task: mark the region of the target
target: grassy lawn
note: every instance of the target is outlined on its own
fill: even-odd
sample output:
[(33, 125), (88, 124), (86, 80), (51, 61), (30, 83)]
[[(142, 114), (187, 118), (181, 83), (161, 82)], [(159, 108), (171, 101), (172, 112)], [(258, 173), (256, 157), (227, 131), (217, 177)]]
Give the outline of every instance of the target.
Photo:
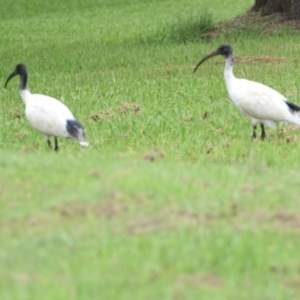
[(0, 300), (79, 299), (208, 299), (271, 300), (300, 299), (300, 200), (299, 195), (300, 173), (300, 129), (288, 124), (280, 124), (277, 130), (266, 129), (267, 141), (251, 140), (251, 122), (237, 110), (228, 97), (223, 79), (223, 60), (219, 57), (207, 62), (193, 75), (193, 68), (202, 57), (225, 42), (230, 43), (236, 53), (235, 76), (258, 81), (273, 87), (300, 105), (299, 72), (300, 36), (285, 30), (274, 36), (264, 36), (256, 30), (237, 31), (208, 41), (200, 40), (195, 32), (195, 20), (208, 27), (245, 12), (252, 5), (253, 0), (170, 1), (122, 0), (28, 1), (0, 2), (1, 61), (0, 75), (3, 84), (18, 62), (26, 63), (29, 73), (28, 84), (31, 92), (53, 96), (66, 103), (86, 128), (90, 148), (82, 149), (75, 141), (58, 139), (61, 146), (59, 154), (49, 150), (42, 135), (31, 128), (24, 115), (24, 105), (19, 95), (17, 78), (11, 80), (6, 89), (0, 89), (0, 245)]

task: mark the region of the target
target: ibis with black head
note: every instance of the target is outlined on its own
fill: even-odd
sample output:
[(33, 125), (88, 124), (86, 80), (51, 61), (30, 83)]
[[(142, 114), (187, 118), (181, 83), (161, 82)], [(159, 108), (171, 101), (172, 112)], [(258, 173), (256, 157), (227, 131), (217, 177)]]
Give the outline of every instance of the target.
[(82, 147), (87, 147), (89, 144), (86, 138), (84, 127), (75, 118), (69, 108), (57, 99), (41, 94), (32, 94), (27, 87), (27, 81), (28, 75), (26, 66), (23, 64), (18, 64), (13, 72), (9, 76), (6, 81), (4, 87), (6, 87), (9, 81), (15, 76), (20, 75), (20, 95), (25, 105), (25, 114), (27, 119), (32, 126), (34, 128), (45, 136), (48, 146), (52, 148), (50, 138), (54, 136), (54, 150), (58, 151), (59, 148), (58, 143), (58, 137), (69, 138), (73, 139), (79, 142)]
[(261, 139), (264, 140), (266, 136), (264, 125), (276, 130), (276, 122), (288, 122), (300, 126), (300, 106), (297, 105), (291, 102), (284, 96), (272, 88), (260, 83), (252, 81), (246, 79), (236, 78), (233, 73), (234, 55), (232, 47), (228, 44), (224, 44), (206, 56), (198, 63), (194, 69), (194, 73), (202, 63), (210, 58), (221, 54), (225, 59), (224, 77), (229, 97), (236, 106), (243, 114), (251, 119), (253, 131), (252, 134), (252, 138), (256, 138), (256, 133), (257, 125), (261, 125)]

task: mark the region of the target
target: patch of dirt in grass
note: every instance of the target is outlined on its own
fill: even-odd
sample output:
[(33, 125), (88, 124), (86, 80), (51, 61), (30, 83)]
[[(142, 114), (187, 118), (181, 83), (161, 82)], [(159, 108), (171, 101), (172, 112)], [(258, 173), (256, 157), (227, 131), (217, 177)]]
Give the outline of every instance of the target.
[(121, 105), (115, 108), (114, 108), (90, 115), (90, 119), (96, 122), (100, 120), (106, 120), (116, 116), (119, 116), (123, 114), (133, 113), (137, 114), (140, 113), (141, 109), (140, 106), (134, 103), (125, 103)]
[(285, 125), (279, 128), (278, 131), (278, 136), (284, 140), (287, 143), (292, 145), (294, 142), (299, 143), (300, 141), (300, 129), (298, 126), (290, 124), (285, 124)]
[(91, 177), (97, 178), (101, 178), (101, 172), (97, 170), (93, 170), (89, 173)]
[[(122, 191), (114, 190), (108, 195), (107, 199), (96, 202), (80, 201), (74, 201), (53, 206), (51, 210), (46, 214), (33, 216), (16, 221), (12, 220), (0, 223), (1, 234), (10, 234), (24, 228), (35, 228), (43, 230), (47, 229), (58, 222), (63, 224), (66, 222), (75, 222), (82, 223), (81, 220), (91, 215), (99, 219), (117, 220), (119, 225), (130, 235), (134, 235), (154, 233), (163, 230), (173, 230), (179, 228), (191, 230), (216, 230), (225, 224), (239, 231), (247, 231), (249, 227), (261, 230), (274, 230), (279, 231), (292, 230), (300, 233), (300, 213), (294, 212), (290, 212), (283, 210), (271, 211), (267, 209), (254, 209), (252, 210), (241, 207), (239, 203), (233, 201), (226, 209), (216, 211), (212, 209), (208, 212), (199, 211), (183, 208), (175, 208), (168, 204), (164, 204), (164, 208), (154, 211), (153, 199), (140, 195), (130, 199)], [(256, 192), (256, 187), (251, 185), (245, 185), (240, 191), (246, 195), (251, 195)], [(209, 281), (209, 279), (197, 278), (194, 282)], [(91, 173), (91, 176), (101, 176), (97, 173)], [(212, 186), (208, 183), (204, 182), (203, 187), (208, 186)], [(11, 202), (12, 207), (17, 204)]]
[(167, 210), (159, 213), (151, 217), (140, 215), (129, 220), (126, 225), (127, 233), (135, 235), (133, 234), (147, 233), (154, 232), (163, 229), (172, 227), (172, 224), (169, 223), (168, 212)]
[(28, 135), (28, 133), (24, 132), (20, 132), (14, 135), (21, 141), (25, 139)]
[(213, 225), (214, 219), (220, 219), (221, 217), (225, 218), (232, 223), (233, 226), (239, 230), (243, 230), (244, 224), (248, 223), (247, 220), (257, 225), (262, 229), (281, 230), (281, 231), (288, 230), (293, 230), (300, 233), (300, 213), (293, 213), (282, 210), (283, 211), (271, 211), (264, 209), (258, 209), (253, 211), (237, 209), (236, 210), (232, 209), (232, 213), (223, 214), (223, 216), (219, 214), (215, 214), (210, 217), (210, 224)]
[(270, 223), (273, 227), (272, 220), (272, 214), (269, 212), (264, 210), (250, 211), (243, 210), (234, 202), (227, 208), (229, 209), (219, 212), (214, 212), (198, 213), (185, 209), (166, 209), (156, 213), (151, 216), (140, 215), (132, 218), (127, 222), (126, 227), (129, 234), (139, 234), (153, 232), (166, 229), (172, 229), (180, 227), (185, 228), (194, 228), (213, 229), (221, 224), (228, 223), (238, 230), (243, 230), (243, 226), (248, 219), (249, 221), (258, 224), (263, 227), (270, 227)]
[(112, 111), (104, 111), (102, 112), (101, 112), (97, 114), (93, 114), (90, 116), (90, 120), (91, 119), (94, 121), (104, 120), (108, 119), (112, 117), (113, 113)]
[(276, 224), (283, 228), (287, 228), (296, 230), (300, 232), (300, 214), (293, 213), (289, 212), (281, 211), (273, 214), (270, 219)]
[[(153, 217), (151, 220), (147, 219), (147, 224), (153, 223), (157, 225), (160, 224), (157, 229), (165, 227), (166, 228), (173, 228), (179, 226), (187, 226), (207, 228), (211, 228), (223, 221), (231, 223), (233, 227), (237, 228), (239, 230), (243, 230), (243, 225), (247, 220), (258, 225), (262, 228), (276, 229), (278, 226), (282, 229), (293, 229), (300, 233), (300, 214), (283, 211), (272, 212), (267, 210), (261, 209), (251, 211), (240, 208), (234, 201), (228, 208), (228, 209), (221, 212), (197, 213), (184, 209), (169, 209), (168, 211), (164, 211)], [(143, 223), (135, 222), (136, 233), (143, 232)], [(252, 193), (252, 187), (246, 187), (248, 194), (248, 192)], [(141, 225), (139, 229), (139, 225)]]
[(40, 230), (46, 230), (51, 226), (52, 222), (53, 221), (46, 216), (42, 216), (34, 215), (23, 219), (13, 219), (1, 222), (0, 225), (0, 233), (3, 235), (7, 235), (5, 234), (11, 235), (12, 233), (19, 232), (19, 231), (25, 229), (23, 228), (28, 228)]
[(21, 152), (26, 153), (34, 152), (39, 148), (39, 144), (37, 143), (36, 143), (32, 145), (27, 145), (22, 147), (21, 150)]
[(160, 230), (177, 228), (179, 226), (188, 227), (192, 226), (193, 227), (200, 225), (200, 222), (202, 222), (203, 216), (201, 215), (185, 209), (164, 209), (164, 210), (157, 212), (151, 216), (140, 215), (133, 217), (127, 221), (126, 228), (128, 233), (133, 235), (138, 234), (155, 232)]
[(23, 283), (29, 283), (33, 281), (37, 281), (38, 279), (38, 275), (31, 273), (33, 274), (16, 274), (12, 275), (13, 279), (18, 282)]
[(299, 294), (300, 281), (300, 277), (298, 276), (289, 276), (288, 279), (285, 275), (282, 279), (282, 281), (286, 287), (291, 288), (296, 292), (296, 291), (299, 293), (295, 294), (295, 299), (299, 299), (300, 295)]
[(252, 211), (242, 210), (237, 204), (232, 203), (226, 211), (215, 213), (198, 213), (184, 209), (165, 209), (151, 216), (140, 215), (129, 220), (126, 225), (127, 230), (129, 234), (137, 234), (148, 233), (166, 229), (171, 229), (180, 227), (191, 228), (197, 227), (213, 229), (221, 223), (227, 222), (238, 230), (246, 230), (249, 228), (249, 224), (256, 224), (265, 229), (275, 229), (279, 228), (285, 230), (295, 230), (300, 232), (300, 214), (284, 212), (271, 212), (263, 209)]
[[(55, 224), (59, 223), (62, 225), (69, 222), (74, 222), (82, 225), (81, 221), (91, 215), (95, 216), (97, 219), (120, 220), (125, 225), (129, 215), (146, 208), (152, 208), (153, 200), (143, 196), (136, 196), (128, 202), (127, 199), (122, 192), (115, 190), (110, 193), (109, 197), (105, 201), (93, 202), (74, 201), (67, 203), (52, 206), (48, 212), (48, 213), (39, 214), (30, 216), (31, 217), (16, 219), (11, 219), (6, 221), (0, 222), (0, 232), (2, 235), (15, 233), (25, 228), (30, 229), (46, 230), (51, 228)], [(17, 203), (12, 202), (11, 207), (13, 208)]]
[(245, 193), (243, 194), (249, 195), (253, 195), (251, 194), (255, 193), (256, 189), (256, 187), (252, 185), (249, 184), (245, 185), (242, 189), (242, 191)]
[[(154, 212), (149, 212), (149, 209), (153, 211), (153, 203), (151, 199), (141, 197), (137, 197), (127, 202), (123, 200), (124, 196), (120, 191), (113, 191), (108, 200), (94, 203), (76, 202), (53, 207), (53, 210), (58, 213), (63, 220), (71, 220), (87, 216), (92, 214), (98, 218), (104, 218), (114, 220), (118, 219), (128, 234), (133, 235), (145, 234), (157, 232), (163, 230), (173, 230), (177, 228), (190, 228), (188, 229), (201, 228), (204, 230), (213, 230), (225, 223), (240, 231), (248, 230), (249, 226), (267, 230), (274, 230), (278, 231), (293, 230), (300, 233), (300, 214), (292, 212), (283, 211), (270, 211), (266, 209), (258, 209), (254, 210), (244, 209), (234, 202), (225, 210), (216, 212), (196, 212), (188, 209), (166, 208)], [(34, 226), (39, 226), (39, 222), (43, 222), (43, 220), (36, 219), (28, 220), (27, 225)], [(245, 193), (253, 193), (255, 189), (251, 186), (245, 186)]]
[(11, 114), (12, 118), (15, 119), (24, 119), (25, 115), (24, 112), (22, 112), (18, 109), (11, 112)]
[(44, 218), (40, 216), (33, 216), (29, 217), (26, 221), (26, 224), (31, 227), (43, 228), (47, 227), (48, 223), (49, 223), (46, 218)]
[(58, 212), (61, 217), (71, 219), (80, 217), (84, 217), (91, 214), (99, 218), (103, 217), (109, 219), (115, 218), (121, 216), (129, 210), (129, 205), (125, 203), (121, 203), (117, 201), (112, 200), (99, 203), (89, 203), (91, 204), (80, 202), (73, 202), (72, 204), (60, 206), (56, 206), (52, 208), (54, 211)]
[(85, 217), (89, 215), (93, 215), (99, 218), (113, 219), (117, 218), (122, 217), (130, 212), (130, 210), (139, 210), (143, 206), (148, 206), (151, 202), (149, 199), (141, 197), (136, 197), (127, 202), (128, 201), (124, 201), (124, 196), (121, 192), (117, 191), (112, 191), (109, 197), (106, 201), (96, 202), (91, 203), (79, 201), (53, 206), (52, 210), (56, 212), (64, 219), (74, 219), (82, 217)]
[(203, 273), (196, 273), (198, 274), (194, 274), (181, 276), (177, 279), (177, 281), (182, 282), (186, 284), (186, 283), (194, 287), (210, 287), (215, 288), (222, 287), (224, 284), (224, 280), (220, 277), (214, 274), (210, 273), (206, 273), (202, 274)]
[(187, 227), (208, 226), (207, 220), (205, 215), (196, 213), (185, 209), (169, 209), (171, 208), (157, 212), (151, 216), (140, 215), (133, 217), (127, 222), (126, 227), (128, 233), (133, 235), (138, 234), (154, 232), (161, 230), (177, 228), (178, 227)]
[(154, 161), (158, 159), (162, 159), (165, 158), (165, 153), (162, 151), (158, 149), (153, 149), (146, 151), (142, 156), (143, 159), (151, 161)]
[(124, 104), (119, 108), (121, 112), (125, 113), (129, 112), (133, 112), (136, 113), (140, 112), (141, 109), (139, 105), (132, 103), (126, 103)]
[(270, 272), (279, 274), (284, 275), (288, 273), (294, 272), (294, 270), (289, 269), (287, 266), (283, 265), (271, 265), (269, 268), (269, 270)]

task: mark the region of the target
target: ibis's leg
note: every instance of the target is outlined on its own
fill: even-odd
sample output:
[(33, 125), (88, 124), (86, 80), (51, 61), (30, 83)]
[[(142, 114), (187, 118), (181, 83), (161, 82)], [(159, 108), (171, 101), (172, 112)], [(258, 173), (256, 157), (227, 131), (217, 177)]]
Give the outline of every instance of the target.
[(261, 139), (264, 140), (266, 136), (265, 129), (264, 130), (264, 126), (265, 125), (261, 124)]
[(253, 127), (253, 131), (252, 138), (255, 139), (256, 137), (256, 130), (257, 126), (255, 125), (251, 126)]
[(58, 151), (59, 147), (58, 146), (58, 142), (57, 137), (54, 137), (55, 144), (54, 151)]
[(50, 137), (46, 136), (45, 137), (46, 141), (49, 148), (52, 148), (51, 141), (50, 142)]

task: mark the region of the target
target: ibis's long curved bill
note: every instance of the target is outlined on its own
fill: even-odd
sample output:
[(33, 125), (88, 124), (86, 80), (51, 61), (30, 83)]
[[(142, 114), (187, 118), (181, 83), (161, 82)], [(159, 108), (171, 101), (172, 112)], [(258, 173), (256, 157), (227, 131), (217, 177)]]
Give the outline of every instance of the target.
[(206, 56), (198, 63), (194, 69), (194, 73), (195, 73), (199, 66), (205, 61), (210, 58), (221, 54), (220, 53), (218, 50), (216, 50), (210, 53), (210, 54)]
[(16, 72), (16, 70), (12, 72), (7, 79), (4, 86), (5, 89), (10, 79), (19, 74)]

